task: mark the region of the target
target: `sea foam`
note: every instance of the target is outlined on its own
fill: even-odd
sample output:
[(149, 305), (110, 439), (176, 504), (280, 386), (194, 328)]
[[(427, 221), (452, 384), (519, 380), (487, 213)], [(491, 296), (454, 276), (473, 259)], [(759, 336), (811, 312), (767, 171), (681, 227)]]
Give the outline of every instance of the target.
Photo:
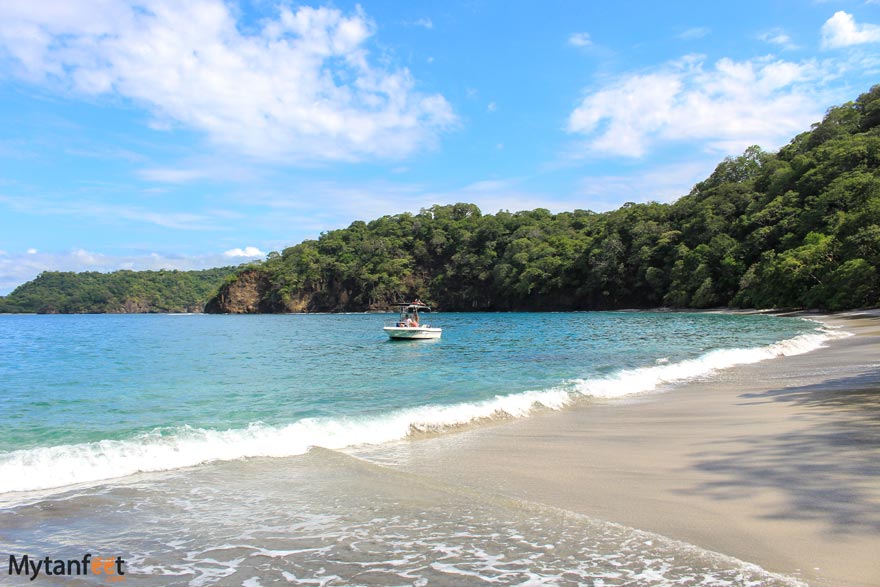
[(314, 446), (336, 449), (367, 444), (379, 444), (426, 432), (440, 432), (483, 421), (526, 417), (538, 409), (559, 410), (584, 397), (611, 398), (654, 391), (664, 386), (704, 377), (733, 366), (804, 353), (820, 348), (830, 339), (848, 336), (845, 332), (823, 330), (760, 347), (740, 349), (721, 349), (708, 352), (697, 358), (673, 363), (664, 362), (648, 367), (624, 370), (602, 378), (568, 380), (550, 389), (495, 396), (486, 400), (448, 405), (432, 405), (398, 410), (382, 415), (365, 417), (307, 418), (281, 427), (255, 423), (243, 429), (213, 430), (186, 426), (170, 429), (159, 429), (124, 440), (112, 440), (20, 450), (0, 454), (0, 493), (49, 489), (122, 477), (137, 473), (172, 470), (214, 461), (232, 460), (250, 457), (282, 457), (303, 454)]

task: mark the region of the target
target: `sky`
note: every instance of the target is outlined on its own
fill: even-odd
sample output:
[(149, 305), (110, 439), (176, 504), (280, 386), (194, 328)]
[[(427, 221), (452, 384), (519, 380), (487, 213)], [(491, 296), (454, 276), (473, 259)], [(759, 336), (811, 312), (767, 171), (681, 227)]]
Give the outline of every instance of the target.
[(195, 269), (244, 263), (353, 222), (459, 202), (476, 203), (484, 213), (531, 209), (607, 211), (628, 202), (674, 201), (707, 176), (722, 159), (755, 144), (772, 152), (821, 119), (829, 107), (850, 101), (880, 81), (880, 0), (741, 0), (737, 2), (555, 1), (376, 1), (320, 3), (214, 0), (4, 0), (0, 5), (0, 296), (46, 270)]

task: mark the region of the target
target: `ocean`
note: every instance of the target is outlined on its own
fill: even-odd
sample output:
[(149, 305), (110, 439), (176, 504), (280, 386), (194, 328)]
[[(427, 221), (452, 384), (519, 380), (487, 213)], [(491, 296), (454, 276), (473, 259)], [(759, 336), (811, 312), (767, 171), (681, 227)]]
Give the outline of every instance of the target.
[[(355, 449), (368, 445), (381, 448), (591, 402), (632, 401), (725, 368), (814, 350), (832, 335), (815, 322), (795, 318), (705, 313), (600, 312), (574, 313), (433, 314), (426, 321), (445, 329), (440, 340), (391, 342), (381, 330), (391, 315), (0, 315), (0, 552), (66, 560), (97, 552), (125, 559), (126, 580), (147, 585), (462, 585), (492, 583), (507, 585), (787, 585), (798, 583), (743, 562), (656, 535), (567, 512), (424, 479), (359, 455)], [(62, 584), (106, 584), (106, 577), (57, 577)], [(0, 569), (0, 582), (30, 582)]]

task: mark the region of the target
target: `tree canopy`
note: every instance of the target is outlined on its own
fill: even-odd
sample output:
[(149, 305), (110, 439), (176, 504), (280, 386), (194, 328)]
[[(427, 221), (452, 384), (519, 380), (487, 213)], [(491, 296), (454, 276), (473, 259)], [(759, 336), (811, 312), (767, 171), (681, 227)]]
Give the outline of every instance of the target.
[(162, 270), (158, 271), (119, 271), (110, 273), (88, 272), (44, 272), (35, 279), (16, 288), (9, 296), (0, 299), (0, 312), (73, 313), (170, 312), (197, 312), (202, 310), (207, 300), (216, 294), (220, 285), (238, 270), (235, 266), (197, 271)]
[[(207, 312), (363, 311), (386, 308), (404, 299), (420, 298), (444, 310), (580, 310), (657, 307), (705, 308), (714, 306), (842, 309), (880, 305), (880, 91), (880, 84), (851, 102), (830, 109), (822, 120), (774, 154), (751, 146), (741, 156), (724, 159), (711, 175), (674, 203), (630, 203), (606, 213), (577, 210), (555, 214), (545, 209), (484, 214), (474, 204), (435, 205), (416, 214), (406, 213), (353, 223), (269, 255), (263, 263), (249, 265), (228, 278), (231, 268), (200, 272), (45, 273), (0, 301), (0, 311), (137, 311), (141, 300), (148, 312), (199, 308), (209, 298)], [(211, 293), (225, 280), (217, 295)]]
[[(661, 306), (700, 308), (718, 306), (846, 309), (880, 304), (880, 175), (880, 85), (853, 101), (829, 110), (826, 117), (777, 153), (768, 153), (753, 145), (740, 156), (724, 159), (710, 176), (673, 204), (631, 203), (601, 215), (584, 209), (553, 214), (545, 210), (483, 214), (474, 204), (435, 205), (416, 214), (405, 213), (351, 225), (269, 255), (261, 266), (246, 271), (260, 273), (260, 311), (360, 311), (385, 307), (400, 300), (417, 297), (448, 310), (517, 310), (645, 308)], [(216, 302), (213, 311), (236, 311)]]

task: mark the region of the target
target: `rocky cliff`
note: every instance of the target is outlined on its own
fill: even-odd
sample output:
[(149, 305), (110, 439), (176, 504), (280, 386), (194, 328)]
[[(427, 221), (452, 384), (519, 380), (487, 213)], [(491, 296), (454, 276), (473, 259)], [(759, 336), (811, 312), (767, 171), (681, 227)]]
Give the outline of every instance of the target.
[(352, 301), (350, 292), (341, 288), (332, 286), (319, 290), (309, 287), (298, 289), (288, 295), (280, 295), (271, 279), (271, 274), (264, 268), (252, 268), (242, 272), (233, 280), (221, 286), (217, 295), (207, 303), (204, 309), (206, 313), (238, 314), (257, 313), (303, 313), (387, 311), (395, 306), (396, 300), (392, 300), (368, 304)]
[(206, 313), (218, 313), (241, 314), (285, 311), (284, 309), (266, 301), (265, 294), (270, 289), (269, 276), (265, 273), (256, 269), (249, 269), (239, 274), (236, 279), (223, 285), (216, 296), (208, 302), (204, 309)]

